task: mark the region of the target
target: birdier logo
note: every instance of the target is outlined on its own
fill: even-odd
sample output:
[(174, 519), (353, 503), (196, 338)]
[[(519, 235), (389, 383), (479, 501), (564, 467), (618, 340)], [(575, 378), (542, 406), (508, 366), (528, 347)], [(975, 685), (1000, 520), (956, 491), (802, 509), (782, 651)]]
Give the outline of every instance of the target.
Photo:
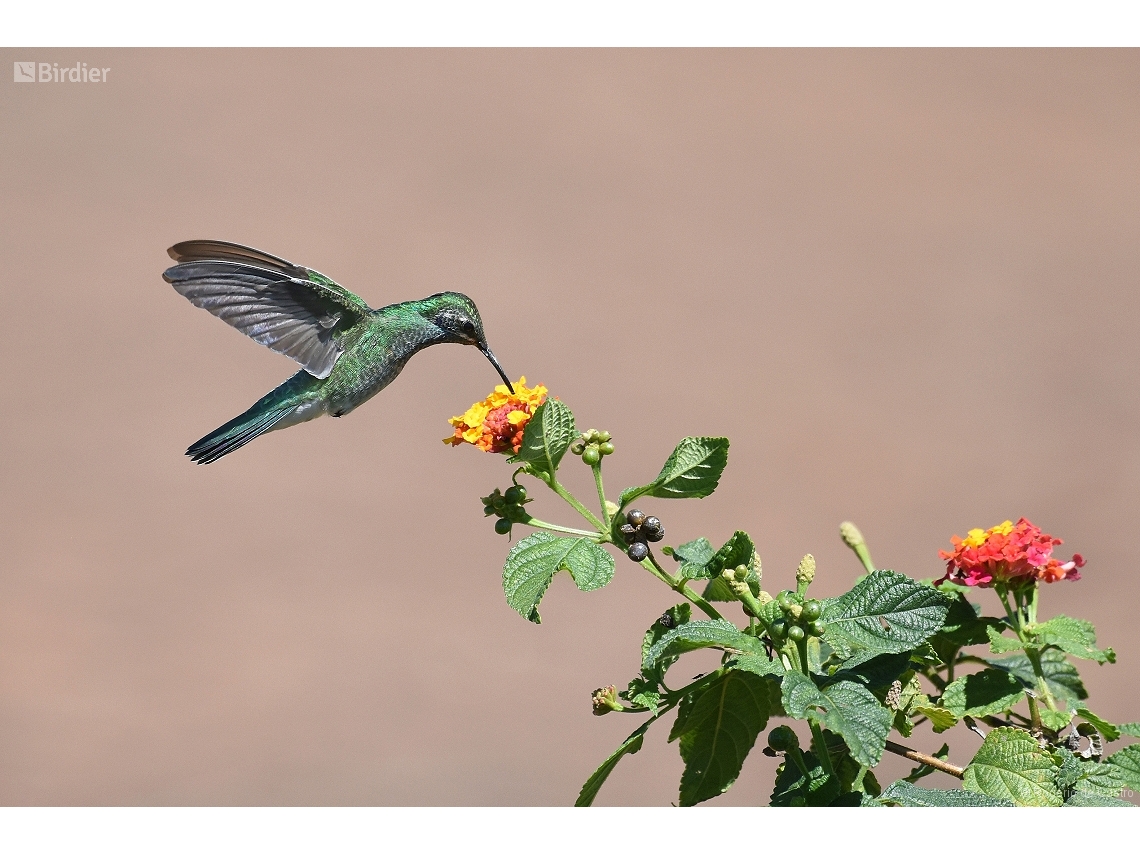
[(72, 66), (61, 66), (57, 63), (15, 61), (13, 68), (14, 82), (103, 83), (107, 82), (110, 68), (90, 67), (84, 62), (77, 62)]

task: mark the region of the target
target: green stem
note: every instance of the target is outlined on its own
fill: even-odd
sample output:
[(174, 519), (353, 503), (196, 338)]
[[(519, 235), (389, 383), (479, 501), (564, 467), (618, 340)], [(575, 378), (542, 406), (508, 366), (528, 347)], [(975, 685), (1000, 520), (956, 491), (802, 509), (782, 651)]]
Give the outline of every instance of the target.
[(538, 528), (569, 534), (591, 538), (596, 540), (598, 536), (598, 532), (566, 527), (550, 523), (529, 516), (523, 523), (523, 524)]
[(639, 563), (677, 593), (681, 595), (691, 602), (712, 619), (723, 619), (719, 612), (701, 596), (689, 590), (687, 586), (688, 579), (679, 579), (669, 574), (660, 566), (651, 550), (646, 558)]
[(601, 470), (601, 460), (591, 467), (593, 473), (603, 517), (607, 532), (611, 527), (611, 518), (607, 508)]
[(810, 728), (812, 733), (812, 743), (813, 749), (824, 772), (829, 776), (835, 775), (824, 738), (822, 730), (818, 724), (813, 721), (809, 721)]
[(603, 535), (602, 541), (606, 542), (611, 541), (609, 527), (600, 520), (569, 492), (552, 476), (549, 485), (552, 489), (598, 530), (599, 534)]

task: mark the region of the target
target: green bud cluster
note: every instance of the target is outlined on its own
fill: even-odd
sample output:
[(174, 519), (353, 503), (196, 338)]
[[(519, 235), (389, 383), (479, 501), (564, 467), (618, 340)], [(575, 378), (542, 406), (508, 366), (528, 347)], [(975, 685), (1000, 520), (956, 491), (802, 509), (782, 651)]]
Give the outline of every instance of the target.
[(615, 448), (611, 440), (611, 434), (607, 431), (598, 431), (594, 429), (589, 429), (578, 437), (570, 446), (571, 452), (581, 457), (587, 465), (594, 466), (598, 464), (602, 457), (613, 453)]
[(616, 686), (611, 685), (606, 687), (598, 688), (592, 693), (591, 702), (593, 714), (598, 716), (607, 714), (612, 711), (620, 711), (624, 708), (618, 699), (617, 694)]
[(529, 517), (522, 505), (534, 500), (528, 498), (526, 489), (518, 485), (514, 485), (501, 493), (497, 487), (489, 496), (481, 497), (485, 516), (498, 516), (494, 527), (497, 534), (506, 535), (510, 533), (513, 523), (526, 521)]
[(653, 516), (648, 516), (640, 510), (632, 509), (626, 515), (626, 523), (620, 527), (620, 531), (628, 547), (627, 554), (630, 559), (636, 562), (644, 560), (648, 555), (649, 551), (647, 542), (658, 542), (664, 538), (664, 530), (660, 520)]
[(805, 600), (795, 592), (783, 591), (777, 596), (776, 601), (783, 615), (771, 624), (769, 634), (778, 645), (786, 640), (798, 643), (809, 636), (820, 637), (824, 631), (824, 625), (821, 620), (822, 608), (820, 601), (812, 599)]

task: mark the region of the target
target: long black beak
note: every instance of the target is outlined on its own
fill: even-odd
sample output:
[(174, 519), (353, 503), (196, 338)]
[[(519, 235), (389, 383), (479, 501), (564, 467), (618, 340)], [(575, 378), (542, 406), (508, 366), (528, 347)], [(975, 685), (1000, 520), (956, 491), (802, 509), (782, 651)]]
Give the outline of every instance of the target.
[(513, 386), (504, 370), (488, 346), (484, 346), (480, 348), (482, 352), (495, 368), (504, 381), (511, 394), (516, 394)]

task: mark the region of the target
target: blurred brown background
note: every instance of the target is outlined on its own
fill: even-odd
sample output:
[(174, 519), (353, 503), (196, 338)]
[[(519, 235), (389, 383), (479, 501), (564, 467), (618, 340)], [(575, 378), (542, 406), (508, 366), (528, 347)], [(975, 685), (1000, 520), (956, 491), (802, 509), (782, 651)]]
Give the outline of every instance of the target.
[[(1138, 225), (1140, 221), (1140, 55), (1136, 51), (542, 50), (19, 50), (1, 50), (3, 74), (18, 59), (110, 67), (107, 84), (0, 84), (0, 166), (4, 399), (0, 417), (0, 802), (7, 804), (565, 804), (637, 719), (589, 715), (590, 690), (634, 675), (642, 630), (673, 601), (664, 587), (623, 559), (611, 587), (585, 595), (557, 577), (535, 627), (507, 608), (499, 578), (508, 544), (482, 516), (478, 497), (509, 482), (502, 460), (441, 444), (451, 417), (491, 390), (497, 376), (473, 349), (438, 346), (416, 357), (395, 384), (355, 414), (274, 433), (207, 468), (189, 464), (184, 447), (241, 411), (296, 368), (183, 300), (160, 279), (172, 242), (204, 236), (248, 243), (331, 275), (375, 306), (457, 288), (478, 301), (493, 348), (510, 374), (545, 383), (589, 426), (612, 430), (619, 451), (606, 465), (611, 489), (648, 480), (686, 433), (730, 436), (730, 465), (716, 495), (700, 502), (644, 503), (663, 518), (671, 544), (705, 535), (718, 544), (739, 526), (756, 538), (770, 589), (788, 586), (803, 552), (818, 556), (820, 593), (843, 591), (860, 569), (836, 533), (844, 518), (861, 525), (878, 565), (932, 577), (951, 535), (1025, 515), (1089, 559), (1084, 581), (1047, 588), (1042, 611), (1092, 618), (1121, 663), (1082, 666), (1095, 711), (1115, 722), (1139, 718), (1135, 546), (1140, 528)], [(602, 789), (601, 804), (666, 804), (675, 798), (681, 763), (661, 726)], [(756, 752), (722, 804), (767, 803), (773, 762)], [(564, 524), (574, 519), (547, 493), (532, 508)], [(923, 726), (907, 742), (930, 751), (943, 741)], [(950, 757), (964, 763), (978, 742), (965, 732)], [(571, 459), (568, 480), (588, 497), (591, 484)], [(911, 764), (888, 757), (881, 778), (904, 774)]]

